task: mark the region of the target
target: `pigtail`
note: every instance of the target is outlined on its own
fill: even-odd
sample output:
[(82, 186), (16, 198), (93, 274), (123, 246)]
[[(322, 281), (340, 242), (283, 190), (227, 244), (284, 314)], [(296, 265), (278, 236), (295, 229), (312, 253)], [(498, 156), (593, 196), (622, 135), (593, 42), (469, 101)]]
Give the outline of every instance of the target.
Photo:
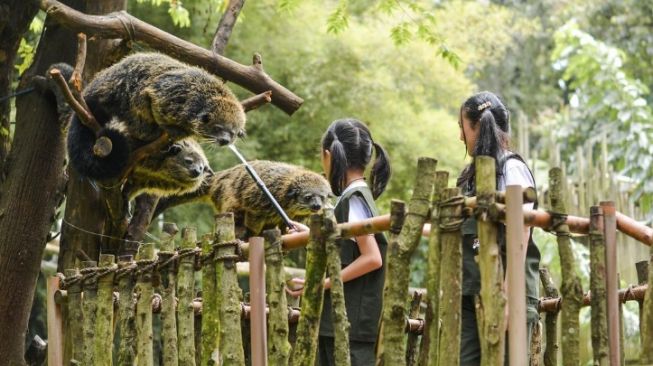
[(383, 193), (389, 181), (391, 174), (391, 167), (388, 155), (381, 145), (375, 142), (373, 142), (376, 158), (371, 171), (370, 182), (372, 190), (373, 198), (376, 199)]
[(330, 169), (330, 173), (328, 178), (332, 191), (336, 196), (340, 196), (344, 187), (346, 184), (346, 171), (348, 166), (346, 152), (342, 143), (336, 138), (334, 138), (328, 150), (331, 154)]

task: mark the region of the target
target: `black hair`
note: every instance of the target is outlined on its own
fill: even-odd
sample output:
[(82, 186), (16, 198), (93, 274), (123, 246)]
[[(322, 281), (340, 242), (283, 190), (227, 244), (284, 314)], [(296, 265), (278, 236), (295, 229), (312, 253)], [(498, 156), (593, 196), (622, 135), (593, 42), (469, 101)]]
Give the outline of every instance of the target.
[[(509, 112), (499, 97), (492, 93), (487, 91), (483, 91), (472, 96), (465, 101), (460, 109), (460, 118), (459, 122), (462, 127), (462, 122), (463, 116), (470, 121), (473, 129), (479, 128), (478, 137), (472, 151), (472, 156), (489, 156), (495, 159), (495, 163), (498, 164), (504, 152), (509, 146), (510, 133)], [(473, 185), (475, 173), (474, 163), (472, 163), (465, 167), (457, 181), (457, 186), (461, 187), (464, 184)], [(497, 169), (497, 181), (500, 174)]]
[(327, 178), (335, 195), (340, 195), (346, 184), (346, 171), (351, 168), (365, 169), (372, 159), (372, 150), (374, 149), (376, 157), (370, 173), (370, 184), (374, 199), (378, 198), (384, 191), (390, 178), (391, 170), (389, 158), (382, 146), (373, 141), (371, 134), (367, 126), (358, 120), (351, 118), (346, 118), (333, 121), (322, 138), (322, 150), (328, 150), (331, 156), (329, 176)]

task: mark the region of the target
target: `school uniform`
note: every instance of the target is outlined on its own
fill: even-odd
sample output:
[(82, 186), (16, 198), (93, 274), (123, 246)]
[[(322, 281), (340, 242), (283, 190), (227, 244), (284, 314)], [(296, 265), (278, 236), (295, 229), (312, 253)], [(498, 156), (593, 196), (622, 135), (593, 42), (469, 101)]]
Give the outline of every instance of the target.
[[(480, 291), (480, 270), (477, 262), (478, 246), (483, 244), (477, 241), (477, 221), (473, 216), (463, 222), (461, 229), (463, 240), (463, 273), (462, 294), (460, 366), (471, 366), (480, 365), (481, 359), (481, 352), (477, 324), (475, 306), (475, 297)], [(540, 318), (537, 309), (539, 297), (539, 271), (540, 253), (532, 238), (532, 228), (527, 248), (525, 265), (528, 345), (530, 348), (530, 339), (532, 328)], [(520, 156), (510, 152), (505, 152), (499, 162), (497, 191), (505, 191), (506, 185), (518, 185), (535, 188), (535, 183), (532, 174)], [(505, 269), (506, 257), (505, 226), (499, 224), (498, 240)], [(462, 187), (464, 196), (475, 196), (475, 188), (472, 181)], [(531, 209), (536, 208), (536, 204), (524, 204), (524, 209)], [(508, 357), (507, 352), (505, 359), (507, 364)]]
[[(344, 283), (344, 289), (345, 305), (350, 326), (349, 336), (351, 361), (352, 366), (375, 365), (375, 344), (377, 337), (382, 308), (383, 289), (385, 270), (385, 254), (387, 246), (387, 242), (383, 234), (379, 233), (374, 235), (382, 257), (383, 265), (378, 269)], [(378, 212), (370, 189), (363, 180), (352, 182), (343, 192), (337, 201), (334, 211), (335, 216), (338, 223), (358, 221), (372, 217), (377, 216)], [(330, 291), (326, 290), (324, 298), (323, 310), (320, 321), (318, 359), (320, 366), (335, 365), (334, 356), (334, 337)], [(342, 268), (346, 267), (361, 255), (356, 241), (352, 239), (340, 239), (340, 256)]]

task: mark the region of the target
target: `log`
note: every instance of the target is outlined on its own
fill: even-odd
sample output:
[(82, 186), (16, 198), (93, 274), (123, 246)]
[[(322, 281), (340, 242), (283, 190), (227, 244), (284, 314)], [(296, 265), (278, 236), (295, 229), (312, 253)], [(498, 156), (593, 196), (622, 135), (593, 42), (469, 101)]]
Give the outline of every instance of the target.
[(420, 157), (418, 161), (417, 172), (413, 193), (408, 206), (408, 212), (399, 236), (389, 242), (386, 257), (386, 276), (385, 276), (382, 320), (383, 324), (382, 337), (384, 354), (383, 361), (385, 365), (399, 365), (405, 362), (406, 348), (402, 331), (408, 314), (406, 299), (410, 273), (410, 260), (420, 240), (423, 226), (428, 217), (430, 208), (430, 201), (433, 191), (437, 161), (430, 158)]
[[(564, 366), (578, 365), (579, 361), (579, 335), (580, 331), (579, 318), (579, 311), (582, 304), (582, 300), (583, 292), (580, 280), (576, 272), (576, 264), (569, 234), (570, 234), (569, 225), (563, 222), (556, 227), (552, 229), (556, 231), (559, 252), (562, 278), (561, 294), (565, 301), (565, 305), (562, 309), (561, 314), (562, 338), (562, 360)], [(565, 203), (562, 192), (563, 188), (562, 171), (558, 168), (554, 168), (549, 171), (550, 200), (553, 211), (559, 214), (564, 215), (566, 211)]]
[(478, 232), (478, 237), (480, 244), (478, 257), (481, 281), (480, 295), (477, 299), (476, 310), (482, 359), (481, 365), (499, 365), (503, 363), (505, 350), (505, 324), (504, 311), (506, 304), (506, 298), (503, 289), (503, 283), (504, 279), (499, 246), (497, 240), (497, 224), (490, 219), (488, 208), (495, 203), (496, 180), (495, 165), (494, 159), (486, 156), (476, 156), (474, 162), (476, 170), (475, 180), (478, 205), (476, 213)]
[(120, 298), (118, 311), (119, 327), (118, 325), (120, 342), (118, 353), (118, 365), (133, 365), (135, 360), (135, 347), (136, 341), (135, 318), (135, 311), (136, 301), (133, 293), (135, 282), (131, 271), (136, 265), (131, 255), (119, 257), (118, 268), (122, 273), (117, 274), (118, 279), (119, 297)]
[(345, 305), (345, 300), (344, 287), (340, 273), (342, 269), (340, 255), (340, 246), (336, 239), (337, 235), (335, 228), (337, 224), (335, 218), (334, 213), (332, 209), (324, 209), (323, 226), (324, 230), (322, 234), (326, 242), (327, 264), (327, 269), (331, 283), (330, 294), (332, 305), (332, 311), (331, 318), (333, 322), (334, 336), (334, 342), (335, 364), (346, 366), (351, 365), (349, 337), (350, 326)]
[[(546, 345), (543, 360), (545, 366), (558, 366), (557, 360), (559, 347), (558, 330), (557, 324), (559, 311), (557, 308), (546, 314), (545, 326), (546, 336)], [(541, 283), (547, 298), (559, 299), (559, 292), (547, 268), (544, 267), (539, 269)]]
[(94, 365), (105, 366), (112, 366), (112, 354), (114, 333), (113, 328), (114, 320), (113, 291), (115, 271), (117, 268), (114, 255), (102, 254), (99, 259), (99, 266), (101, 275), (98, 279), (97, 303), (95, 331), (94, 346)]
[(161, 235), (160, 240), (160, 248), (158, 255), (160, 264), (158, 268), (160, 275), (159, 293), (161, 294), (161, 322), (162, 354), (164, 366), (178, 366), (178, 345), (177, 330), (176, 307), (176, 286), (177, 282), (176, 269), (175, 244), (174, 239), (177, 232), (177, 227), (173, 224), (164, 224), (164, 231)]
[(426, 309), (425, 318), (427, 333), (422, 337), (419, 355), (419, 364), (424, 366), (433, 364), (437, 365), (438, 348), (440, 328), (439, 304), (440, 284), (440, 271), (442, 254), (441, 249), (441, 240), (439, 228), (440, 220), (439, 207), (442, 200), (443, 193), (448, 183), (448, 172), (444, 171), (436, 171), (436, 175), (432, 200), (430, 221), (432, 230), (429, 235), (428, 248), (428, 257), (426, 279), (426, 284), (427, 288), (425, 293), (427, 306)]
[(440, 298), (438, 316), (441, 322), (438, 343), (432, 344), (438, 353), (437, 357), (430, 359), (429, 365), (433, 365), (436, 360), (438, 365), (458, 365), (460, 361), (461, 306), (462, 286), (462, 237), (460, 229), (462, 222), (462, 196), (459, 188), (448, 188), (443, 191), (439, 209), (439, 228), (442, 253), (447, 253), (447, 260), (441, 262), (439, 277)]
[(302, 104), (303, 100), (275, 81), (260, 68), (255, 65), (246, 66), (174, 36), (134, 17), (123, 11), (102, 16), (90, 15), (79, 12), (55, 0), (41, 0), (40, 9), (47, 13), (48, 17), (65, 27), (78, 32), (83, 32), (90, 36), (110, 39), (121, 38), (135, 41), (189, 63), (203, 68), (227, 80), (235, 83), (257, 94), (270, 90), (272, 91), (272, 103), (290, 115), (296, 111)]
[(66, 334), (66, 340), (70, 340), (69, 344), (72, 348), (70, 355), (70, 359), (63, 357), (66, 363), (74, 361), (80, 362), (83, 358), (83, 344), (79, 342), (84, 336), (84, 315), (82, 307), (82, 293), (81, 276), (77, 269), (66, 269), (64, 273), (65, 274), (66, 282), (75, 281), (67, 287), (68, 302), (67, 300), (67, 332), (71, 334)]
[(241, 317), (241, 309), (240, 302), (242, 295), (238, 282), (235, 264), (237, 257), (238, 244), (235, 240), (234, 223), (234, 217), (232, 213), (216, 215), (215, 233), (214, 240), (216, 244), (215, 255), (216, 277), (219, 317), (219, 353), (223, 364), (244, 365), (244, 354), (242, 340)]
[(251, 359), (252, 365), (263, 366), (267, 365), (267, 340), (266, 317), (265, 313), (266, 309), (266, 295), (264, 265), (264, 239), (261, 237), (250, 237), (249, 240), (250, 245), (249, 260), (252, 271), (249, 278), (251, 315), (250, 322), (250, 333)]
[(219, 55), (223, 55), (227, 44), (238, 16), (244, 4), (245, 0), (230, 0), (227, 8), (220, 20), (213, 38), (212, 47), (212, 51)]
[(46, 304), (47, 308), (47, 329), (48, 331), (47, 338), (49, 342), (47, 349), (48, 366), (63, 365), (63, 343), (64, 339), (63, 330), (63, 322), (61, 308), (55, 299), (55, 293), (59, 290), (61, 279), (59, 276), (53, 276), (48, 278), (47, 287), (47, 300)]
[(178, 350), (179, 364), (195, 366), (194, 315), (193, 300), (195, 296), (194, 281), (194, 271), (195, 257), (189, 254), (195, 251), (197, 238), (196, 229), (192, 227), (182, 229), (182, 241), (179, 253), (181, 257), (178, 271), (177, 286), (178, 305), (176, 311), (177, 315), (178, 333)]
[(300, 319), (297, 328), (297, 340), (293, 348), (291, 355), (291, 365), (310, 366), (314, 365), (316, 357), (318, 345), (318, 333), (323, 304), (324, 289), (323, 284), (326, 268), (326, 243), (323, 236), (323, 226), (324, 222), (321, 215), (317, 214), (313, 214), (310, 218), (310, 229), (311, 234), (308, 249), (306, 261), (306, 275), (305, 288), (302, 300), (301, 312), (303, 315)]
[(154, 296), (154, 291), (152, 282), (154, 266), (153, 266), (156, 256), (153, 243), (145, 243), (139, 249), (137, 260), (138, 270), (136, 280), (135, 291), (138, 297), (135, 320), (136, 330), (136, 366), (153, 366), (153, 339), (152, 316), (152, 300)]
[(281, 245), (281, 232), (277, 229), (263, 231), (263, 235), (265, 239), (266, 281), (266, 288), (268, 292), (269, 315), (268, 322), (269, 331), (267, 332), (268, 340), (268, 360), (271, 366), (284, 366), (288, 365), (290, 350), (290, 344), (288, 340), (289, 331), (288, 318), (288, 308), (285, 290), (285, 284), (286, 278), (283, 263), (283, 253)]
[(508, 342), (510, 351), (508, 357), (511, 365), (529, 365), (528, 351), (531, 345), (526, 343), (528, 339), (527, 329), (526, 304), (524, 300), (526, 296), (526, 283), (524, 262), (526, 247), (523, 243), (524, 239), (523, 206), (522, 187), (518, 185), (506, 186), (506, 247), (507, 255), (506, 278), (508, 294)]
[(620, 364), (620, 337), (618, 291), (619, 287), (618, 280), (617, 241), (616, 234), (617, 230), (615, 202), (605, 201), (599, 204), (603, 210), (605, 250), (605, 270), (606, 282), (607, 314), (608, 343), (610, 364)]
[(595, 206), (590, 207), (590, 236), (589, 240), (590, 252), (590, 292), (594, 295), (591, 299), (591, 330), (592, 346), (594, 365), (609, 366), (608, 351), (607, 306), (606, 295), (606, 270), (605, 243), (603, 233), (603, 211), (601, 207)]

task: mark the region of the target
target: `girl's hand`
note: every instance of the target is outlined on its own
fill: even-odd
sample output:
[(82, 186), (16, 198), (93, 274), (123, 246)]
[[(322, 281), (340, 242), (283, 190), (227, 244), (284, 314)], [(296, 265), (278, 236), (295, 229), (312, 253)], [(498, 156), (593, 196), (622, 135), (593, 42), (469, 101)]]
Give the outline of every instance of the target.
[(292, 278), (292, 279), (286, 282), (286, 291), (289, 295), (294, 297), (298, 297), (302, 295), (304, 291), (304, 288), (305, 280), (301, 278)]
[(288, 229), (287, 231), (290, 235), (291, 233), (304, 232), (309, 231), (309, 227), (301, 223), (295, 221), (291, 221), (291, 222), (295, 227), (295, 229)]

